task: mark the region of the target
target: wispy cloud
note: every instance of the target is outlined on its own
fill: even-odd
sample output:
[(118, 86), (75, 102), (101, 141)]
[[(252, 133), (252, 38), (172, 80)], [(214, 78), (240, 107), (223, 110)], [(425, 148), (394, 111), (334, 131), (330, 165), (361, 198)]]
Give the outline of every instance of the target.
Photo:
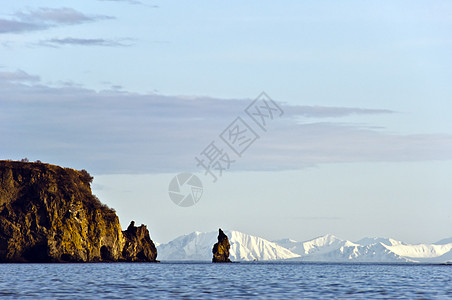
[(18, 71), (10, 72), (6, 71), (4, 72), (0, 72), (0, 82), (36, 82), (40, 81), (40, 80), (39, 76), (31, 75), (21, 70), (16, 70)]
[(98, 1), (113, 2), (122, 2), (137, 5), (137, 4), (142, 5), (144, 5), (153, 8), (159, 8), (159, 6), (158, 5), (148, 4), (141, 1), (135, 0), (100, 0)]
[(98, 15), (91, 16), (70, 8), (40, 8), (33, 10), (21, 11), (16, 13), (9, 19), (0, 19), (0, 33), (18, 33), (30, 31), (42, 30), (54, 27), (66, 25), (71, 25), (113, 18), (112, 16)]
[(318, 216), (301, 216), (299, 217), (294, 217), (291, 219), (300, 220), (304, 220), (321, 221), (328, 221), (339, 220), (344, 219), (340, 217), (336, 217)]
[(15, 14), (20, 20), (32, 22), (43, 22), (53, 24), (76, 24), (103, 19), (111, 19), (111, 17), (105, 16), (90, 16), (83, 14), (83, 13), (71, 8), (38, 8), (40, 9), (19, 12)]
[[(0, 73), (0, 134), (2, 138), (1, 157), (15, 159), (26, 157), (70, 166), (89, 169), (94, 173), (141, 173), (191, 171), (198, 170), (194, 158), (240, 114), (252, 99), (218, 99), (206, 97), (184, 97), (149, 94), (145, 95), (115, 90), (95, 91), (77, 86), (50, 87), (39, 82), (37, 77), (21, 71)], [(281, 103), (286, 115), (277, 121), (269, 132), (257, 140), (233, 170), (278, 170), (297, 169), (324, 163), (375, 161), (408, 161), (452, 159), (452, 136), (443, 134), (404, 135), (390, 134), (380, 129), (347, 122), (345, 117), (356, 114), (366, 115), (389, 114), (394, 112), (382, 109), (285, 105)]]
[(49, 26), (46, 24), (34, 23), (20, 20), (16, 20), (0, 19), (0, 34), (3, 33), (17, 33), (26, 31), (30, 31), (46, 29)]
[(71, 45), (69, 46), (93, 46), (114, 47), (120, 47), (131, 46), (123, 42), (125, 40), (115, 40), (99, 38), (76, 38), (68, 37), (66, 38), (56, 38), (45, 40), (40, 42), (39, 45), (55, 47)]
[(393, 113), (395, 112), (390, 110), (384, 109), (365, 109), (361, 108), (339, 107), (333, 107), (311, 106), (292, 106), (286, 105), (285, 107), (289, 115), (295, 116), (314, 117), (320, 116), (321, 117), (340, 117), (350, 115), (356, 115), (360, 114), (362, 115), (383, 114)]

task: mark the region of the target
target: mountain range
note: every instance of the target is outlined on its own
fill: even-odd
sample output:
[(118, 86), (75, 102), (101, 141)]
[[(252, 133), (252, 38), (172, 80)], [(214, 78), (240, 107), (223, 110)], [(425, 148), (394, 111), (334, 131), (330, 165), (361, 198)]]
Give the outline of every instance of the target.
[[(375, 238), (367, 237), (355, 242), (345, 240), (329, 234), (306, 241), (300, 242), (290, 239), (271, 241), (234, 230), (228, 230), (224, 233), (228, 236), (231, 245), (230, 256), (231, 261), (275, 261), (273, 260), (324, 262), (370, 262), (393, 263), (452, 263), (452, 238), (447, 238), (432, 244), (409, 244), (389, 238)], [(218, 232), (194, 232), (177, 238), (165, 244), (158, 244), (157, 248), (159, 260), (177, 260), (210, 261), (212, 257), (212, 247), (216, 240)]]
[[(230, 259), (233, 261), (273, 260), (292, 259), (300, 256), (287, 249), (275, 243), (262, 238), (242, 233), (238, 231), (230, 230), (223, 232), (228, 236), (231, 247), (230, 250)], [(212, 259), (212, 247), (217, 240), (218, 231), (205, 233), (199, 232), (194, 232), (187, 235), (181, 236), (166, 244), (161, 244), (157, 246), (158, 252), (158, 256), (160, 260), (198, 260), (203, 261)]]

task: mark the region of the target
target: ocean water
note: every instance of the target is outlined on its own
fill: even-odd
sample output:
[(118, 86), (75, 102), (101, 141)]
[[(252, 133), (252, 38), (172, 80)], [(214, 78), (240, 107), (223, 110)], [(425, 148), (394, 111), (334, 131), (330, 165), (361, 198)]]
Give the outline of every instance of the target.
[(393, 265), (371, 264), (269, 263), (238, 263), (226, 264), (194, 263), (161, 263), (157, 264), (139, 263), (58, 264), (0, 264), (0, 298), (59, 299), (91, 299), (96, 298), (119, 299), (180, 298), (195, 299), (230, 298), (255, 298), (270, 299), (327, 298), (365, 299), (372, 298), (390, 299), (399, 298), (415, 299), (452, 298), (452, 265)]

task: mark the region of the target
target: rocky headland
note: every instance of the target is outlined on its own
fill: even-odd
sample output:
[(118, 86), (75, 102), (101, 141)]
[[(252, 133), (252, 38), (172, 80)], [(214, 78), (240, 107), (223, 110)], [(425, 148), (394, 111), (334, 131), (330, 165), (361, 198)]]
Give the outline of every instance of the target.
[(136, 227), (133, 220), (125, 231), (121, 230), (119, 219), (114, 210), (103, 204), (92, 194), (90, 184), (93, 179), (86, 170), (80, 171), (48, 164), (38, 163), (6, 161), (0, 161), (0, 262), (156, 262), (157, 252), (156, 248), (145, 225)]

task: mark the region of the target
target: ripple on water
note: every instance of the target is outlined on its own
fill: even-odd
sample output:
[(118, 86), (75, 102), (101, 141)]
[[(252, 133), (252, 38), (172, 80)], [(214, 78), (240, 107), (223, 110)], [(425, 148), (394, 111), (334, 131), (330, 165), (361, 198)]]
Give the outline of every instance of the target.
[(327, 298), (331, 297), (344, 298), (391, 298), (395, 297), (416, 298), (441, 298), (452, 297), (452, 289), (450, 284), (452, 277), (452, 266), (431, 265), (326, 264), (304, 263), (243, 263), (235, 264), (183, 263), (140, 264), (121, 263), (117, 264), (0, 264), (0, 298), (52, 298), (71, 299), (75, 297), (86, 298), (132, 298), (137, 299), (185, 297), (205, 299), (220, 298)]

